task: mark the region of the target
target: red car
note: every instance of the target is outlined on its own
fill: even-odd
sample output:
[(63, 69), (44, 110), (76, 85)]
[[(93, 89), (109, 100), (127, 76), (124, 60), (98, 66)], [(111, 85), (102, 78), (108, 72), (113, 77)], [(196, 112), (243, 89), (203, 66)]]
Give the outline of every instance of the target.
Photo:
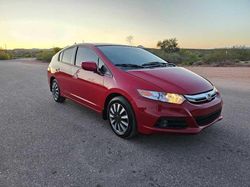
[(136, 47), (122, 45), (100, 44), (78, 44), (66, 48), (54, 55), (48, 68), (48, 81), (53, 97), (56, 102), (63, 102), (67, 98), (101, 113), (104, 119), (108, 119), (111, 127), (115, 134), (126, 139), (139, 133), (148, 134), (159, 132), (184, 133), (194, 134), (222, 119), (221, 113), (222, 109), (222, 99), (220, 94), (211, 82), (192, 72), (186, 69), (167, 62), (144, 49)]

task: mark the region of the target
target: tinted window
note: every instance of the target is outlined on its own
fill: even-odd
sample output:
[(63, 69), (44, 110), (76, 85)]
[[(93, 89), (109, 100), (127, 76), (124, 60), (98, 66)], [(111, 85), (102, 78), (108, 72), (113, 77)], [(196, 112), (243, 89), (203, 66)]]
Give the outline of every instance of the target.
[(76, 48), (69, 48), (63, 51), (62, 59), (62, 62), (68, 63), (72, 63), (74, 61), (72, 61), (74, 53), (74, 49)]
[(166, 63), (166, 61), (143, 49), (134, 47), (124, 46), (99, 46), (98, 48), (102, 51), (107, 58), (114, 64), (133, 64), (140, 65), (151, 62), (159, 62)]
[(61, 53), (59, 53), (58, 57), (58, 61), (62, 61), (62, 57), (63, 53), (62, 51)]
[(82, 61), (83, 62), (88, 62), (86, 61), (91, 62), (89, 61), (94, 62), (98, 63), (98, 57), (95, 52), (88, 48), (84, 47), (82, 47), (80, 46), (77, 51), (76, 61), (76, 65), (79, 66), (81, 66)]

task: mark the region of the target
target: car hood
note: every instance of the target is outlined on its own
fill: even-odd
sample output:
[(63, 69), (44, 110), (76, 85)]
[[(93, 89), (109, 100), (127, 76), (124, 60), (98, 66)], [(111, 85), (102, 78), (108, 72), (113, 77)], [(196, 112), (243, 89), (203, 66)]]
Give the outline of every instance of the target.
[(195, 94), (205, 92), (210, 90), (213, 89), (213, 85), (208, 81), (202, 77), (184, 68), (178, 67), (168, 67), (164, 68), (145, 69), (137, 70), (132, 70), (128, 71), (128, 73), (142, 79), (155, 85), (163, 89), (165, 92), (183, 94)]

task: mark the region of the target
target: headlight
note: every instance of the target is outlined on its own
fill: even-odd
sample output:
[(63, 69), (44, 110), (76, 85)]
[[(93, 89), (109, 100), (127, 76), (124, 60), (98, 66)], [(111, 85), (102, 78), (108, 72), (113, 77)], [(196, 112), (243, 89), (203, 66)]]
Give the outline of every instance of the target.
[(181, 95), (172, 93), (168, 93), (152, 91), (138, 89), (137, 91), (138, 91), (141, 96), (149, 99), (165, 102), (176, 104), (182, 104), (184, 102), (185, 98)]

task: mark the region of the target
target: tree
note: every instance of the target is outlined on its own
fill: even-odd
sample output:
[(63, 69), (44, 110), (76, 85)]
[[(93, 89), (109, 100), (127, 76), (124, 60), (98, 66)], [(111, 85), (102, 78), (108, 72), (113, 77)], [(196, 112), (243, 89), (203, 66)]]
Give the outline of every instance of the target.
[(53, 50), (54, 54), (55, 53), (59, 52), (62, 48), (56, 47), (54, 47)]
[(176, 38), (170, 38), (172, 39), (168, 39), (161, 41), (160, 40), (157, 44), (157, 47), (159, 47), (166, 52), (170, 53), (179, 51), (181, 49), (178, 47), (178, 43)]
[(132, 45), (134, 37), (131, 35), (130, 35), (126, 37), (126, 41), (130, 44), (128, 45)]

